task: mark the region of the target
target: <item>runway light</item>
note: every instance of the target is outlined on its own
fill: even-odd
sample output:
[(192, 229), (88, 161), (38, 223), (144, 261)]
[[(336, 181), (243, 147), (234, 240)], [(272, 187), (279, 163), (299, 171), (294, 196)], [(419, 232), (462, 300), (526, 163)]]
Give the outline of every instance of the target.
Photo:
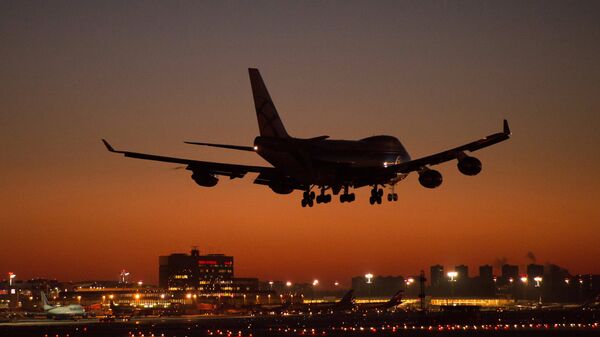
[(258, 150), (258, 146), (255, 145), (253, 148), (255, 152), (256, 151)]

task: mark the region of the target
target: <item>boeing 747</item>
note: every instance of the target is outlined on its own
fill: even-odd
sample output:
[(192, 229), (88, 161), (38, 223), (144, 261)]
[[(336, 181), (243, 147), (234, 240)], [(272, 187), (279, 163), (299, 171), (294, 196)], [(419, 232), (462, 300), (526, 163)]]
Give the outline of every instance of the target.
[(417, 159), (412, 159), (407, 151), (396, 137), (385, 135), (372, 136), (358, 140), (334, 140), (325, 135), (306, 139), (294, 138), (288, 134), (263, 81), (258, 69), (250, 68), (249, 73), (260, 135), (254, 139), (254, 146), (246, 146), (197, 142), (184, 142), (188, 144), (254, 152), (269, 162), (272, 166), (257, 166), (212, 162), (116, 150), (103, 138), (104, 144), (109, 151), (122, 154), (126, 157), (172, 163), (185, 165), (195, 183), (204, 187), (212, 187), (217, 184), (220, 175), (231, 179), (244, 177), (248, 173), (258, 173), (253, 183), (267, 186), (277, 194), (289, 194), (296, 190), (304, 192), (301, 202), (302, 207), (311, 207), (316, 203), (328, 203), (332, 201), (332, 195), (339, 195), (340, 203), (353, 202), (356, 196), (350, 190), (367, 186), (371, 186), (370, 204), (381, 204), (384, 195), (383, 188), (388, 187), (387, 201), (397, 201), (399, 196), (395, 192), (395, 185), (413, 172), (417, 172), (419, 176), (418, 180), (423, 187), (431, 189), (439, 187), (443, 179), (441, 173), (430, 167), (456, 159), (458, 169), (463, 175), (472, 176), (481, 173), (482, 163), (470, 153), (509, 139), (511, 135), (507, 120), (504, 120), (502, 131), (457, 147)]

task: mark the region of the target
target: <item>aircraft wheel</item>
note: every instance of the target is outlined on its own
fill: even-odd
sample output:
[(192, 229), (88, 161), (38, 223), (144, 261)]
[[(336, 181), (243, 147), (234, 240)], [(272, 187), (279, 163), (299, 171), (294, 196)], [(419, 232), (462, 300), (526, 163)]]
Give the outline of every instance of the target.
[(369, 199), (370, 204), (373, 205), (374, 205), (375, 201), (374, 195), (373, 197), (372, 195)]
[(341, 203), (344, 203), (346, 200), (346, 196), (345, 194), (341, 194), (339, 198)]
[(319, 204), (323, 202), (322, 197), (321, 195), (320, 195), (316, 197), (316, 203)]
[(380, 188), (377, 192), (378, 197), (381, 198), (383, 195), (383, 189)]
[(309, 199), (307, 204), (308, 204), (309, 207), (313, 207), (313, 200), (311, 199)]
[(355, 201), (355, 195), (356, 194), (352, 193), (350, 194), (349, 195), (349, 201), (351, 202)]
[(387, 196), (387, 199), (389, 202), (393, 201), (393, 194), (391, 193), (390, 192)]
[(394, 201), (398, 201), (398, 194), (396, 193), (393, 194), (393, 199)]
[(301, 203), (302, 207), (306, 207), (307, 205), (306, 199), (302, 199)]
[(326, 195), (325, 200), (326, 203), (328, 203), (332, 201), (332, 196), (330, 195)]
[(312, 199), (315, 199), (315, 192), (313, 191), (311, 191), (309, 196), (311, 200)]
[(377, 204), (381, 204), (382, 202), (382, 197), (380, 196), (376, 198), (376, 200)]

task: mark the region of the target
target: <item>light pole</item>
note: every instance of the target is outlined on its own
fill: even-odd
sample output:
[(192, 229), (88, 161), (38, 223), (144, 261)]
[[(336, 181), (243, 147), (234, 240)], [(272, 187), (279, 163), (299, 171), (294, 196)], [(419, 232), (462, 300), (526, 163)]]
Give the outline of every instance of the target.
[(542, 296), (541, 283), (543, 279), (541, 276), (537, 276), (533, 278), (536, 283), (535, 287), (538, 288), (539, 296), (539, 302), (538, 302), (541, 306), (542, 300)]
[(447, 273), (448, 278), (449, 276), (449, 280), (451, 287), (451, 297), (454, 297), (454, 284), (458, 275), (459, 274), (455, 271), (451, 271)]
[(373, 277), (374, 277), (372, 273), (366, 273), (365, 276), (369, 294), (369, 299), (371, 299), (371, 286)]
[(528, 279), (527, 275), (525, 275), (520, 277), (520, 280), (523, 284), (523, 290), (524, 288), (523, 295), (524, 299), (527, 300), (527, 289)]
[(316, 287), (318, 286), (319, 282), (319, 280), (318, 279), (314, 279), (312, 284), (313, 286), (313, 301), (317, 300), (316, 299)]

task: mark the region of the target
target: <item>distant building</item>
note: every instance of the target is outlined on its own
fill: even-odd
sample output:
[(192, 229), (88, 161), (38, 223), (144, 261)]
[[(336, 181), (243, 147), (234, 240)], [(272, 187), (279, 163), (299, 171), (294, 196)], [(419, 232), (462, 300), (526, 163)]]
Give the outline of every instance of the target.
[(515, 283), (519, 278), (519, 269), (517, 265), (513, 265), (506, 264), (502, 265), (501, 270), (502, 276), (501, 274), (502, 283), (506, 284), (507, 283), (512, 283), (510, 282), (511, 278)]
[(444, 267), (440, 265), (435, 265), (430, 267), (430, 272), (431, 278), (430, 276), (431, 282), (431, 286), (434, 287), (438, 287), (442, 285), (445, 279), (444, 271)]
[(184, 253), (176, 253), (166, 256), (159, 256), (159, 287), (174, 291), (198, 290), (202, 293), (211, 294), (228, 294), (240, 292), (254, 292), (258, 291), (258, 279), (254, 278), (234, 278), (234, 263), (233, 256), (228, 256), (224, 254), (215, 254), (201, 255), (198, 249), (194, 248), (189, 255)]
[(457, 272), (457, 277), (456, 277), (458, 282), (468, 281), (469, 275), (468, 270), (468, 266), (462, 264), (455, 267), (455, 271)]
[(544, 267), (543, 265), (533, 264), (534, 263), (527, 265), (527, 274), (529, 279), (532, 280), (536, 277), (542, 277), (544, 274)]
[(493, 269), (491, 265), (484, 265), (479, 267), (479, 276), (482, 281), (486, 281), (493, 282)]

